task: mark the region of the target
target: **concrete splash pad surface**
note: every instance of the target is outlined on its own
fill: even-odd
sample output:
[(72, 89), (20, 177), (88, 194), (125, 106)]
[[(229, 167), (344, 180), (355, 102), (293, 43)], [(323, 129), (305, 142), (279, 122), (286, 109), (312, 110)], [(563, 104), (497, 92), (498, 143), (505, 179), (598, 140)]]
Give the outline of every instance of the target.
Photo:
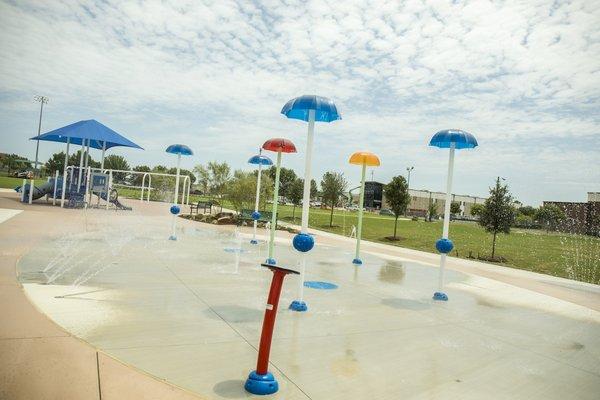
[[(271, 370), (280, 381), (279, 399), (514, 398), (594, 398), (600, 389), (600, 312), (481, 277), (448, 271), (449, 303), (436, 303), (429, 298), (435, 287), (437, 269), (396, 257), (365, 254), (363, 267), (352, 266), (352, 248), (318, 246), (310, 253), (306, 279), (338, 284), (340, 288), (328, 291), (304, 289), (309, 313), (295, 313), (285, 309), (296, 296), (297, 278), (288, 279), (284, 285), (272, 349)], [(125, 215), (105, 220), (101, 211), (89, 211), (90, 231), (66, 236), (43, 245), (24, 256), (18, 264), (18, 276), (32, 302), (65, 329), (124, 362), (210, 399), (246, 398), (242, 383), (256, 361), (256, 351), (271, 272), (258, 266), (265, 258), (265, 246), (252, 246), (245, 239), (236, 274), (235, 254), (224, 250), (237, 246), (231, 232), (182, 220), (178, 242), (167, 241), (168, 217)], [(298, 256), (284, 241), (277, 246), (276, 257), (281, 265), (296, 269)]]

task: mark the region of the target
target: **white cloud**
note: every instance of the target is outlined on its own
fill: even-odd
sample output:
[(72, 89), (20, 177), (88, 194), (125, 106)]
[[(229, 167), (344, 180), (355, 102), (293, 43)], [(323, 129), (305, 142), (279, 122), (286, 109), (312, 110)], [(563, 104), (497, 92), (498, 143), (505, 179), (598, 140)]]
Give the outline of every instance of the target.
[[(304, 125), (281, 118), (278, 110), (287, 99), (307, 92), (333, 97), (343, 113), (343, 121), (318, 127), (318, 144), (323, 147), (316, 156), (318, 174), (328, 169), (343, 169), (349, 174), (356, 172), (345, 164), (347, 156), (359, 147), (381, 153), (383, 165), (378, 174), (383, 180), (403, 171), (406, 164), (418, 164), (413, 181), (420, 187), (443, 188), (444, 152), (424, 146), (436, 130), (453, 126), (474, 132), (482, 146), (463, 158), (469, 163), (468, 182), (457, 179), (457, 190), (484, 194), (493, 177), (514, 170), (517, 158), (520, 172), (512, 177), (518, 196), (526, 201), (541, 202), (540, 193), (559, 198), (583, 198), (583, 187), (594, 180), (600, 184), (600, 170), (593, 167), (600, 139), (600, 7), (588, 1), (550, 3), (544, 0), (500, 2), (348, 1), (335, 3), (326, 1), (198, 1), (97, 2), (82, 0), (58, 2), (0, 2), (0, 116), (0, 134), (4, 146), (16, 152), (26, 144), (9, 134), (16, 130), (20, 137), (30, 137), (36, 105), (28, 102), (35, 92), (51, 95), (44, 126), (51, 128), (92, 116), (121, 129), (150, 150), (143, 155), (133, 153), (136, 162), (163, 162), (162, 148), (176, 138), (200, 149), (210, 146), (221, 147), (209, 153), (241, 166), (260, 141), (269, 136), (289, 136), (302, 143)], [(570, 166), (561, 182), (582, 180), (581, 188), (556, 183), (550, 191), (537, 190), (536, 185), (550, 185), (555, 164)], [(537, 149), (535, 158), (525, 154), (522, 148)], [(291, 163), (301, 171), (301, 153)]]

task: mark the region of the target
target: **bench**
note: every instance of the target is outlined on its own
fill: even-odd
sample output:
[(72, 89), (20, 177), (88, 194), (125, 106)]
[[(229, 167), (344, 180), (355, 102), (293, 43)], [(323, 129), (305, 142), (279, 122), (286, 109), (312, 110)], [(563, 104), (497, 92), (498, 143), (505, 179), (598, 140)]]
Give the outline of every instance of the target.
[(208, 208), (208, 213), (212, 213), (212, 209), (213, 203), (209, 201), (199, 201), (195, 204), (190, 204), (190, 215), (199, 213), (201, 209), (203, 214), (206, 214)]
[[(270, 211), (259, 211), (261, 215), (261, 217), (257, 220), (260, 222), (270, 222), (272, 218), (272, 212)], [(241, 220), (253, 220), (252, 215), (253, 211), (255, 210), (246, 209), (242, 209), (240, 215)]]

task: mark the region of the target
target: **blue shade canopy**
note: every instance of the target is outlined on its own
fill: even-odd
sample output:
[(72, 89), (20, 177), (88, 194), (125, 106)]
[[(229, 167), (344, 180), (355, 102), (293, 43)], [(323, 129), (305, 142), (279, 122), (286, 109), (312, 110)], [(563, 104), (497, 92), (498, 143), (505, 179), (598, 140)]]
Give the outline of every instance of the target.
[(325, 122), (329, 122), (340, 119), (342, 118), (332, 100), (324, 97), (313, 95), (303, 95), (287, 102), (283, 107), (281, 111), (288, 118), (308, 121), (309, 110), (315, 110), (315, 121)]
[(452, 143), (455, 143), (455, 149), (473, 148), (479, 145), (475, 137), (471, 134), (467, 132), (460, 130), (448, 129), (450, 130), (443, 130), (436, 133), (432, 138), (429, 145), (441, 148), (450, 148)]
[(268, 166), (273, 165), (273, 162), (269, 157), (261, 155), (256, 155), (251, 157), (248, 161), (249, 164), (259, 165), (263, 165)]
[(188, 155), (193, 155), (193, 151), (187, 146), (182, 144), (174, 144), (169, 146), (166, 150), (167, 153), (185, 155), (190, 156)]
[(66, 143), (68, 138), (70, 138), (70, 144), (81, 145), (86, 140), (90, 140), (89, 146), (96, 149), (102, 149), (104, 141), (107, 149), (112, 147), (121, 146), (144, 149), (96, 120), (83, 120), (51, 131), (37, 137), (33, 137), (29, 140), (40, 140)]

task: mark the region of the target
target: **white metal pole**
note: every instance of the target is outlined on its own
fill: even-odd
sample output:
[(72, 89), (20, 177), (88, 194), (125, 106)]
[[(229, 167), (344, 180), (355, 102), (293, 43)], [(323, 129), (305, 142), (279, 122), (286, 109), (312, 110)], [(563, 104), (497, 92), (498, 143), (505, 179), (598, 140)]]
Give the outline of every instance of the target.
[(34, 182), (34, 178), (30, 179), (29, 196), (28, 203), (31, 204), (32, 204), (33, 198)]
[(104, 168), (105, 153), (106, 147), (106, 141), (103, 141), (102, 153), (101, 158), (101, 170), (105, 169)]
[(89, 203), (91, 203), (91, 199), (92, 193), (90, 186), (91, 180), (91, 169), (88, 165), (88, 167), (86, 167), (86, 176), (85, 191), (85, 195), (86, 201), (85, 208), (87, 208)]
[(149, 175), (149, 185), (147, 191), (147, 202), (151, 201), (150, 200), (150, 193), (152, 182), (152, 175)]
[(274, 195), (272, 209), (272, 218), (271, 222), (269, 243), (267, 264), (273, 262), (274, 247), (275, 233), (277, 222), (277, 214), (279, 191), (280, 169), (282, 153), (283, 152), (279, 151), (277, 152), (276, 171), (274, 190)]
[(186, 201), (186, 205), (189, 205), (189, 200), (191, 188), (191, 178), (188, 177), (187, 184), (187, 190)]
[[(315, 115), (315, 110), (309, 110), (307, 141), (305, 166), (302, 210), (301, 233), (308, 234), (308, 232), (310, 197), (311, 175), (312, 154), (314, 137)], [(303, 298), (307, 254), (303, 251), (301, 258), (301, 270), (299, 282), (299, 301), (302, 302)]]
[(85, 145), (85, 139), (82, 139), (82, 141), (80, 153), (80, 160), (78, 174), (77, 191), (79, 192), (80, 189), (82, 176), (83, 160)]
[(25, 187), (27, 183), (27, 179), (23, 179), (22, 185), (21, 188), (21, 202), (25, 203)]
[(182, 186), (181, 200), (180, 204), (183, 205), (185, 204), (185, 201), (186, 189), (188, 185), (189, 180), (189, 176), (188, 175), (184, 175), (184, 180)]
[(140, 201), (143, 201), (144, 191), (145, 185), (145, 181), (146, 177), (148, 174), (146, 173), (143, 175), (142, 184), (140, 197)]
[(65, 194), (66, 190), (67, 177), (68, 167), (69, 149), (70, 141), (70, 137), (67, 137), (67, 143), (63, 172), (63, 178), (61, 196), (61, 208), (64, 207)]
[[(178, 154), (177, 163), (177, 169), (175, 186), (174, 201), (174, 205), (177, 205), (178, 197), (179, 184), (180, 162), (181, 158), (181, 154)], [(176, 228), (176, 219), (177, 217), (174, 213), (172, 216), (171, 230), (171, 234), (170, 239), (172, 240), (176, 240), (175, 232)]]
[(56, 205), (56, 197), (58, 181), (58, 176), (59, 178), (60, 174), (58, 170), (55, 171), (53, 194), (53, 200), (52, 202), (53, 206)]
[(359, 200), (358, 221), (357, 225), (356, 238), (356, 245), (355, 258), (354, 262), (357, 264), (361, 264), (360, 255), (360, 245), (362, 230), (363, 208), (364, 202), (365, 184), (366, 166), (366, 162), (363, 162), (362, 166), (361, 177), (361, 186)]
[[(444, 212), (443, 230), (442, 237), (447, 239), (449, 234), (450, 211), (451, 199), (451, 195), (453, 174), (453, 170), (455, 151), (455, 143), (451, 143), (449, 155), (449, 159), (446, 194)], [(441, 253), (440, 263), (439, 280), (438, 285), (441, 293), (444, 285), (444, 276), (446, 260), (447, 255), (445, 253)]]
[[(258, 171), (257, 178), (257, 186), (255, 200), (255, 207), (253, 211), (258, 212), (259, 205), (260, 191), (261, 182), (262, 164), (261, 160), (259, 159)], [(256, 238), (257, 230), (257, 220), (253, 220), (253, 238), (251, 242), (256, 244), (257, 242)]]
[(89, 159), (90, 139), (87, 139), (87, 144), (86, 149), (84, 163), (85, 161), (85, 167), (87, 170), (89, 163)]

